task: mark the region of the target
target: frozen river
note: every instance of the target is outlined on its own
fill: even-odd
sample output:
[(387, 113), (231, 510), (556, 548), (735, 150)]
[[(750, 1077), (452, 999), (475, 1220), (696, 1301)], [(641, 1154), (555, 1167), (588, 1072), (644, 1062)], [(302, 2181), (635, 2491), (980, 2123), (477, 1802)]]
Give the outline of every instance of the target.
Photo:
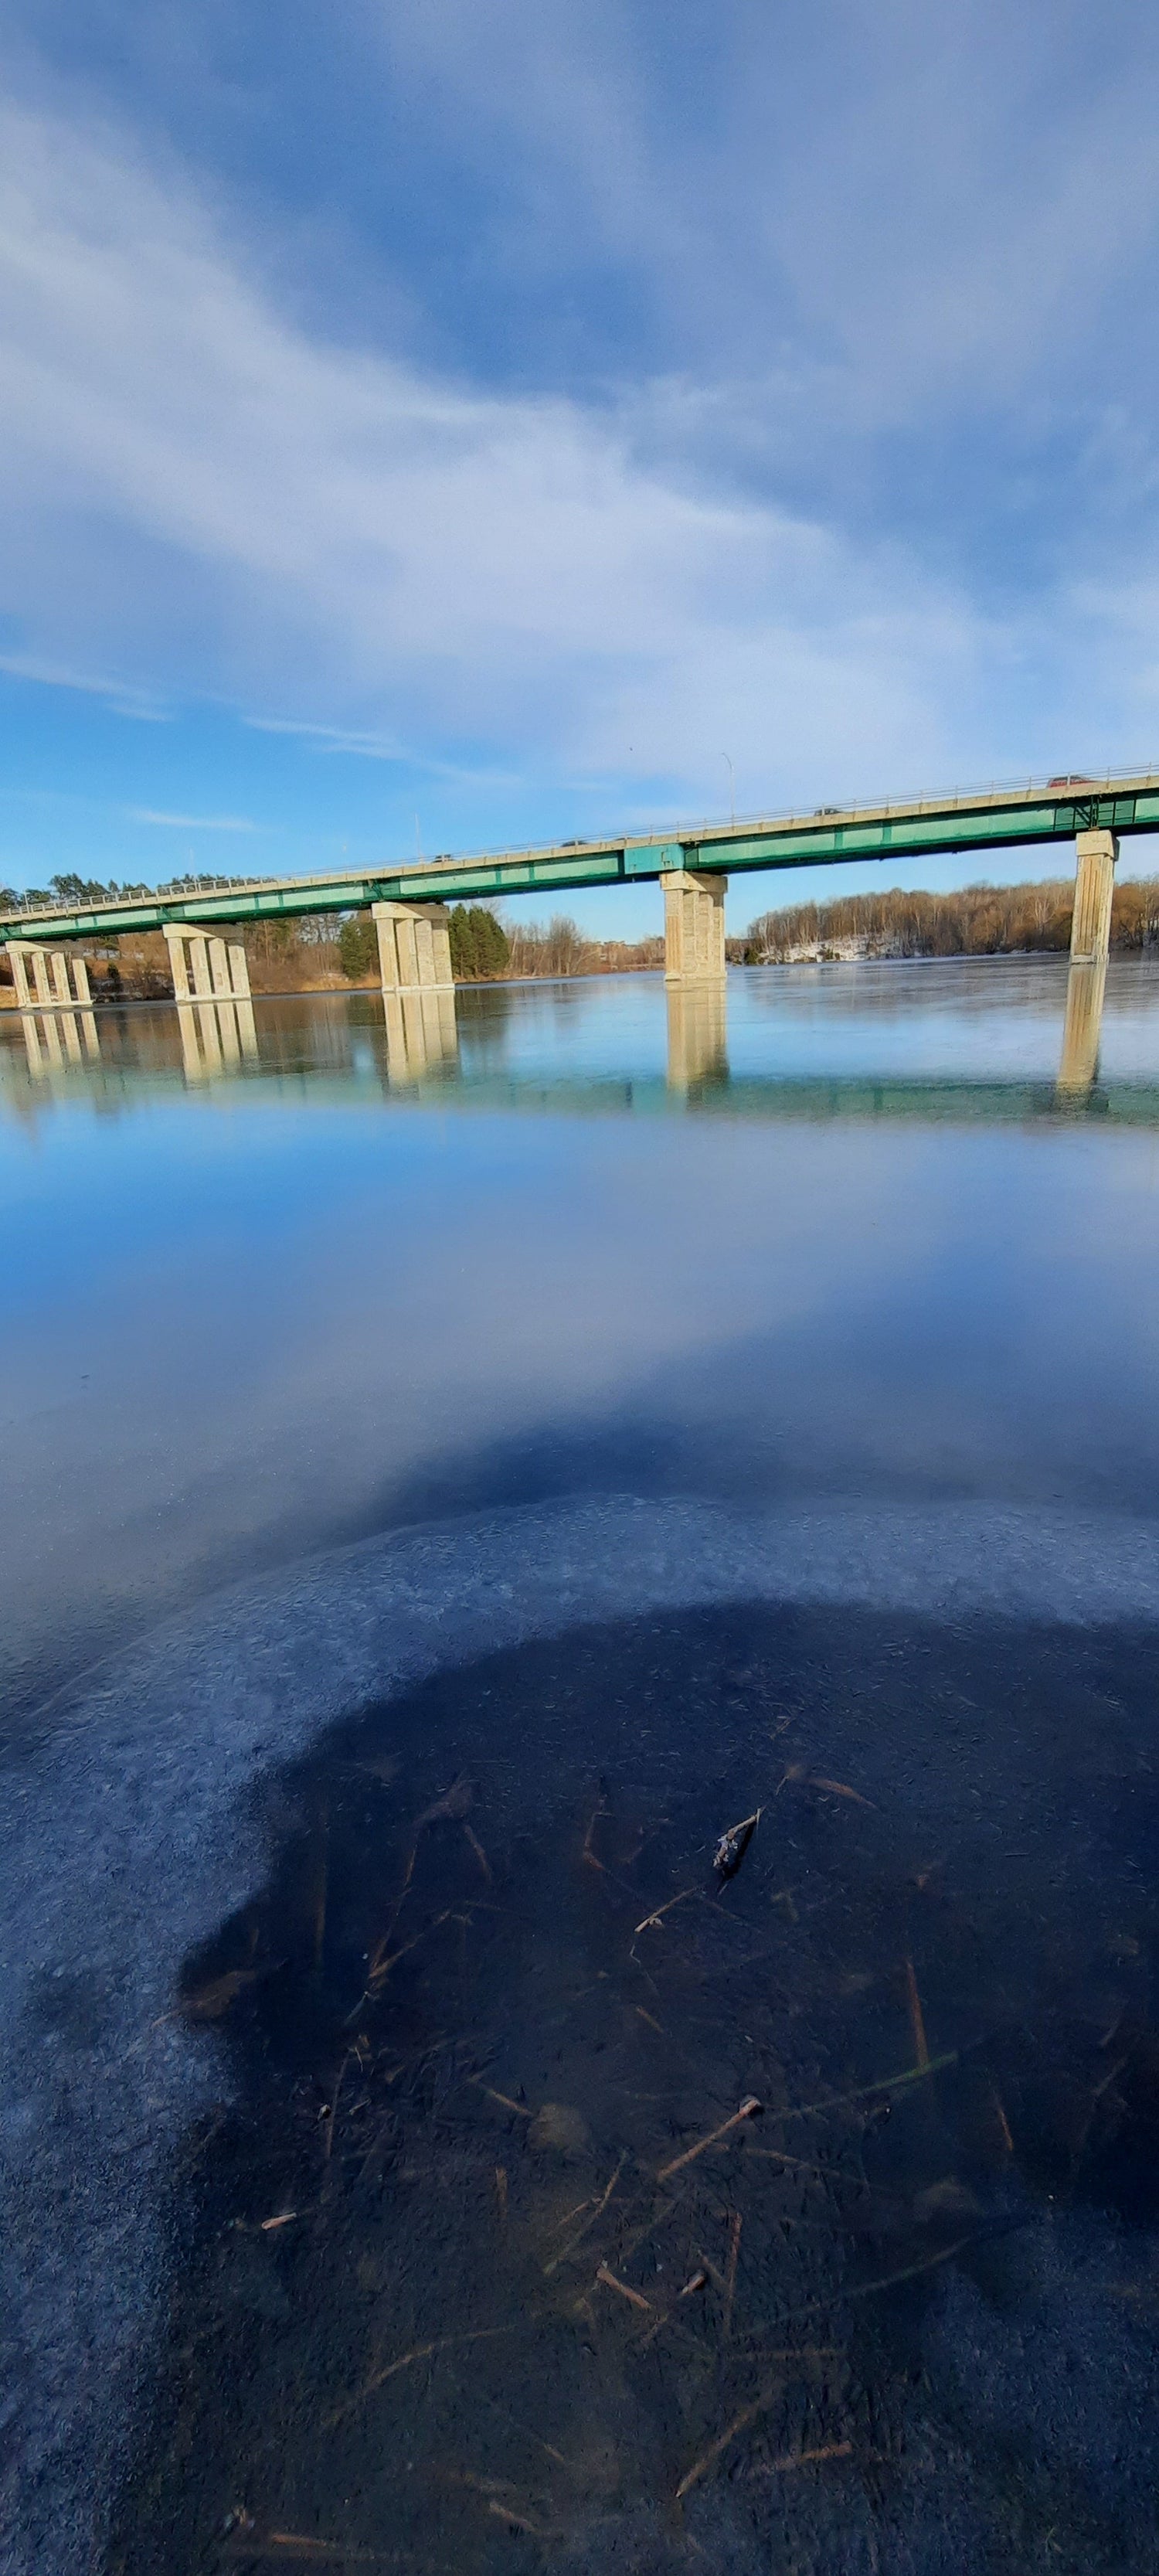
[[(147, 2575), (251, 2565), (713, 2569), (1151, 2568), (1159, 2548), (1149, 2463), (1159, 2269), (1159, 1558), (1159, 967), (1113, 959), (1097, 1082), (1081, 1101), (1057, 1095), (1066, 966), (1052, 959), (735, 971), (724, 1019), (674, 1036), (659, 976), (461, 993), (457, 1054), (393, 1067), (373, 995), (254, 1003), (252, 1029), (192, 1062), (171, 1008), (102, 1013), (73, 1055), (0, 1018), (0, 1133), (6, 1226), (0, 1581), (4, 1589), (4, 2487), (6, 2568)], [(716, 1836), (761, 1811), (735, 1880), (713, 1874)]]

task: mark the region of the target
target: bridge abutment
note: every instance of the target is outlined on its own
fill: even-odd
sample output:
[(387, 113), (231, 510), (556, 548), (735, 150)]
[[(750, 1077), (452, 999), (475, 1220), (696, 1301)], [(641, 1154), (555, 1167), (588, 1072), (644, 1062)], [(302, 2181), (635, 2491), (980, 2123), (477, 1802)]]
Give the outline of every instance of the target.
[(665, 975), (669, 985), (723, 979), (726, 971), (724, 902), (728, 878), (716, 873), (680, 869), (664, 873), (660, 878), (665, 900)]

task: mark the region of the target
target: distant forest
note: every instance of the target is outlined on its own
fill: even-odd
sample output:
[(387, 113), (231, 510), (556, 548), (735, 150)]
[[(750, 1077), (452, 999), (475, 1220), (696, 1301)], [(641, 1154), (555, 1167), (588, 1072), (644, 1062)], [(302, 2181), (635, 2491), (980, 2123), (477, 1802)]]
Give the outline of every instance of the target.
[[(570, 916), (556, 915), (546, 924), (524, 921), (509, 925), (489, 906), (457, 904), (449, 908), (449, 926), (452, 968), (457, 982), (477, 982), (509, 977), (566, 977), (654, 967), (663, 962), (664, 939), (658, 937), (637, 943), (589, 940)], [(338, 938), (338, 955), (343, 970), (352, 981), (374, 973), (377, 962), (376, 930), (368, 912), (358, 912), (346, 919)]]
[[(803, 902), (758, 915), (741, 941), (730, 944), (730, 953), (751, 964), (819, 959), (951, 957), (1069, 949), (1074, 881), (1069, 878), (1001, 887), (981, 884), (942, 894), (891, 889), (871, 894), (837, 896), (827, 903)], [(1115, 949), (1140, 950), (1159, 947), (1159, 879), (1121, 879), (1116, 883), (1110, 942)]]

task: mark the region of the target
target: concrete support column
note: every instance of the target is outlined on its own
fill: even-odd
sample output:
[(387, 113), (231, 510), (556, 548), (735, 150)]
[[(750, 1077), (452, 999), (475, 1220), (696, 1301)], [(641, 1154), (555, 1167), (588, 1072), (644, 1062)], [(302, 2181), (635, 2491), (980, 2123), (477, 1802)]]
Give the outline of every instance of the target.
[(197, 965), (196, 952), (198, 948), (204, 950), (209, 983), (214, 999), (251, 999), (247, 953), (242, 943), (228, 943), (221, 937), (212, 936), (203, 941), (195, 938), (189, 943), (194, 951), (194, 974), (196, 987)]
[(1110, 830), (1097, 829), (1079, 833), (1076, 838), (1076, 874), (1071, 947), (1072, 962), (1105, 961), (1108, 956), (1115, 864), (1119, 850), (1115, 836)]
[(383, 902), (371, 906), (377, 933), (383, 994), (445, 991), (453, 994), (454, 982), (450, 953), (448, 908), (435, 903)]
[(179, 1002), (187, 1001), (191, 995), (187, 971), (186, 938), (182, 928), (172, 925), (164, 925), (164, 932), (174, 989), (174, 998)]
[(726, 969), (724, 911), (727, 877), (682, 868), (661, 876), (665, 902), (665, 974), (670, 984), (724, 977)]
[[(12, 959), (17, 1002), (20, 1009), (90, 1009), (92, 1000), (86, 960), (61, 947), (50, 949), (28, 942), (11, 942), (8, 949)], [(29, 968), (32, 975), (34, 991), (29, 986)]]
[(256, 1060), (259, 1053), (245, 945), (193, 931), (184, 925), (166, 925), (165, 930), (178, 1012), (183, 1064), (187, 1080), (202, 1082), (245, 1060)]
[[(224, 943), (181, 925), (166, 925), (164, 930), (173, 978), (175, 998), (180, 1001), (191, 999), (210, 1001), (220, 992), (230, 993), (229, 966)], [(224, 975), (223, 983), (216, 979)]]

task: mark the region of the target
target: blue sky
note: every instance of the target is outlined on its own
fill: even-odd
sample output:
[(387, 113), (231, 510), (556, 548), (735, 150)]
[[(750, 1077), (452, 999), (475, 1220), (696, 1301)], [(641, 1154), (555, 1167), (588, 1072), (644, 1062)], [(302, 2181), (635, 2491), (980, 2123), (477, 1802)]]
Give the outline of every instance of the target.
[[(0, 879), (23, 885), (63, 867), (128, 877), (330, 866), (947, 785), (1159, 760), (1159, 503), (1153, 300), (1159, 220), (1159, 16), (1143, 6), (893, 0), (720, 1), (342, 0), (264, 0), (6, 0), (0, 176), (0, 725)], [(575, 902), (590, 925), (631, 934), (659, 924), (659, 897), (643, 889)], [(738, 884), (731, 919), (813, 888), (805, 877)], [(1154, 868), (1155, 847), (1134, 843), (1123, 864)], [(924, 862), (909, 881), (953, 882)]]

